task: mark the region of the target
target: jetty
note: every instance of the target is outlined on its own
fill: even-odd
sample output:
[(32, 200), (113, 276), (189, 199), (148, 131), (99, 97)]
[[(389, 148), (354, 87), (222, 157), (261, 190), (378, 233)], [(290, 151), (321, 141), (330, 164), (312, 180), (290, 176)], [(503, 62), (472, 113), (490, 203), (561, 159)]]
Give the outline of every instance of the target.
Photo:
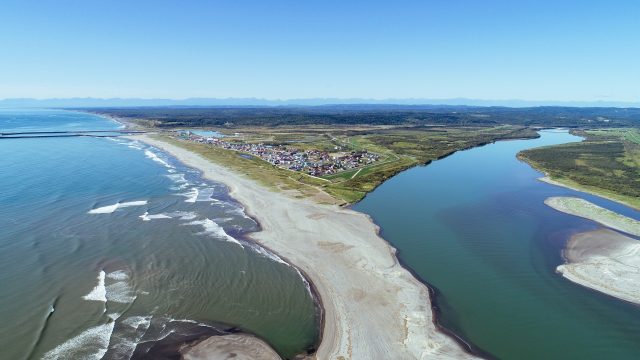
[(139, 130), (78, 130), (76, 131), (42, 131), (20, 132), (0, 132), (0, 139), (32, 138), (41, 138), (64, 137), (115, 137), (128, 135), (143, 134), (147, 132)]

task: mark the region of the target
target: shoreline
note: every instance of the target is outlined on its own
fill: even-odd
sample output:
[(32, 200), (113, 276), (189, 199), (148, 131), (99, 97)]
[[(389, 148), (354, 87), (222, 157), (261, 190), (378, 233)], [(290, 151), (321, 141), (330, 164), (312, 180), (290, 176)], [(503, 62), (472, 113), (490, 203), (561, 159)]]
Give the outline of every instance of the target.
[[(245, 206), (245, 212), (260, 223), (261, 230), (246, 236), (285, 259), (308, 279), (311, 287), (316, 290), (322, 316), (320, 343), (315, 354), (316, 358), (370, 358), (382, 355), (387, 357), (418, 358), (431, 355), (440, 358), (471, 358), (474, 348), (438, 325), (430, 296), (435, 291), (424, 284), (402, 265), (396, 257), (396, 249), (379, 236), (380, 228), (366, 215), (346, 208), (318, 204), (306, 199), (296, 199), (284, 193), (268, 190), (257, 183), (185, 149), (142, 135), (131, 137), (162, 149), (187, 165), (201, 171), (204, 177), (225, 184), (229, 189), (229, 195)], [(292, 239), (291, 234), (297, 234), (302, 240)]]
[[(539, 177), (537, 180), (548, 184), (566, 188), (572, 190), (585, 193), (606, 199), (617, 203), (636, 210), (640, 210), (638, 207), (626, 202), (626, 201), (604, 194), (586, 187), (582, 187), (578, 185), (574, 185), (568, 184), (558, 180), (553, 179), (545, 172), (540, 171), (545, 175), (543, 177)], [(525, 160), (524, 161), (529, 164), (534, 170), (541, 171), (535, 167)]]
[(546, 205), (558, 211), (574, 216), (581, 217), (617, 231), (636, 236), (640, 236), (640, 221), (624, 216), (610, 210), (601, 207), (581, 198), (573, 197), (560, 197), (556, 196), (547, 198), (544, 202)]
[(439, 320), (440, 308), (437, 302), (437, 297), (440, 292), (438, 288), (430, 283), (415, 271), (398, 256), (401, 252), (392, 246), (383, 236), (383, 230), (370, 215), (363, 213), (378, 229), (377, 233), (383, 240), (389, 244), (394, 251), (394, 255), (401, 266), (408, 271), (420, 282), (427, 287), (429, 294), (430, 305), (433, 315), (433, 323), (437, 329), (454, 340), (470, 354), (483, 359), (494, 359), (493, 355), (478, 347), (472, 343), (468, 342), (462, 337), (453, 331), (443, 326)]
[(565, 263), (557, 267), (556, 271), (569, 281), (584, 287), (633, 304), (640, 305), (640, 241), (609, 229), (599, 229), (575, 234), (571, 237), (562, 253)]

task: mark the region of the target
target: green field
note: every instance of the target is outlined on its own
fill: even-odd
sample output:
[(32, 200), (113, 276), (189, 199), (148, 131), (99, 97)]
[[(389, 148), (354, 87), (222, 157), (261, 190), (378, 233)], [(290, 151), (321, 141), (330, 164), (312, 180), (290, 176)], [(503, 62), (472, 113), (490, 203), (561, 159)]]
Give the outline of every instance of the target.
[(620, 201), (636, 208), (640, 208), (640, 130), (635, 128), (596, 130), (575, 131), (575, 133), (586, 138), (584, 142), (560, 145), (527, 150), (520, 153), (519, 157), (538, 169), (545, 172), (553, 179), (569, 186), (574, 187)]
[[(222, 149), (214, 146), (185, 141), (163, 134), (164, 139), (199, 153), (213, 161), (242, 173), (273, 189), (282, 191), (293, 190), (299, 192), (298, 196), (315, 197), (322, 201), (343, 204), (355, 203), (387, 179), (401, 171), (419, 164), (425, 164), (460, 150), (504, 139), (537, 137), (536, 132), (526, 127), (503, 125), (491, 127), (374, 127), (370, 126), (354, 127), (329, 127), (325, 126), (276, 128), (237, 128), (233, 130), (240, 134), (235, 141), (258, 142), (273, 144), (284, 144), (301, 149), (314, 149), (328, 151), (333, 151), (338, 148), (342, 151), (366, 150), (380, 155), (380, 160), (373, 164), (360, 168), (326, 176), (319, 178), (277, 167), (256, 157), (245, 159), (235, 151)], [(320, 193), (331, 194), (331, 201), (321, 197)]]

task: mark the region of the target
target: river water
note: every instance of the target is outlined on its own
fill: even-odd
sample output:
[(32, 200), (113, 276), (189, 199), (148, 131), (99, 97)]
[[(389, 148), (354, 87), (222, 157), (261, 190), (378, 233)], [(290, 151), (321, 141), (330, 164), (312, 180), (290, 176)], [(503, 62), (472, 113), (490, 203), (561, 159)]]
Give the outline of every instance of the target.
[[(297, 271), (272, 254), (245, 240), (245, 235), (260, 228), (229, 195), (223, 185), (203, 180), (198, 172), (185, 167), (164, 153), (143, 144), (118, 138), (77, 137), (73, 138), (0, 139), (0, 339), (0, 359), (47, 358), (97, 358), (114, 359), (171, 357), (181, 343), (211, 335), (241, 330), (261, 336), (286, 358), (315, 347), (318, 338), (319, 319), (316, 306), (306, 282)], [(121, 125), (97, 116), (58, 110), (0, 111), (0, 130), (4, 132), (86, 130), (114, 130)]]
[(640, 308), (571, 283), (555, 272), (555, 267), (564, 262), (560, 252), (572, 233), (599, 228), (595, 223), (558, 212), (544, 205), (543, 201), (550, 196), (578, 196), (612, 210), (639, 219), (640, 215), (637, 211), (601, 198), (536, 181), (541, 174), (516, 158), (518, 152), (524, 149), (581, 140), (565, 131), (541, 131), (540, 139), (505, 141), (457, 153), (428, 165), (408, 170), (387, 181), (354, 207), (358, 211), (368, 213), (381, 227), (383, 237), (399, 250), (399, 259), (420, 277), (436, 288), (440, 323), (484, 351), (500, 359), (632, 359), (640, 357)]

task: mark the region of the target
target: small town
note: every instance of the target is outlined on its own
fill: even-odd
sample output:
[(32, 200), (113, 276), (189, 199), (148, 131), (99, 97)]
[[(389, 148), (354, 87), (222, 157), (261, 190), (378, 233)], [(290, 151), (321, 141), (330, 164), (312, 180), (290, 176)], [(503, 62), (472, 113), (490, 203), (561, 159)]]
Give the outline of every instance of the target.
[(289, 170), (303, 172), (316, 177), (320, 177), (363, 167), (379, 160), (379, 155), (366, 151), (342, 151), (341, 147), (336, 147), (336, 154), (318, 150), (303, 150), (284, 145), (275, 145), (259, 143), (245, 143), (237, 141), (227, 141), (220, 137), (213, 137), (203, 136), (189, 131), (179, 132), (181, 137), (192, 141), (252, 155), (264, 160), (276, 166)]

